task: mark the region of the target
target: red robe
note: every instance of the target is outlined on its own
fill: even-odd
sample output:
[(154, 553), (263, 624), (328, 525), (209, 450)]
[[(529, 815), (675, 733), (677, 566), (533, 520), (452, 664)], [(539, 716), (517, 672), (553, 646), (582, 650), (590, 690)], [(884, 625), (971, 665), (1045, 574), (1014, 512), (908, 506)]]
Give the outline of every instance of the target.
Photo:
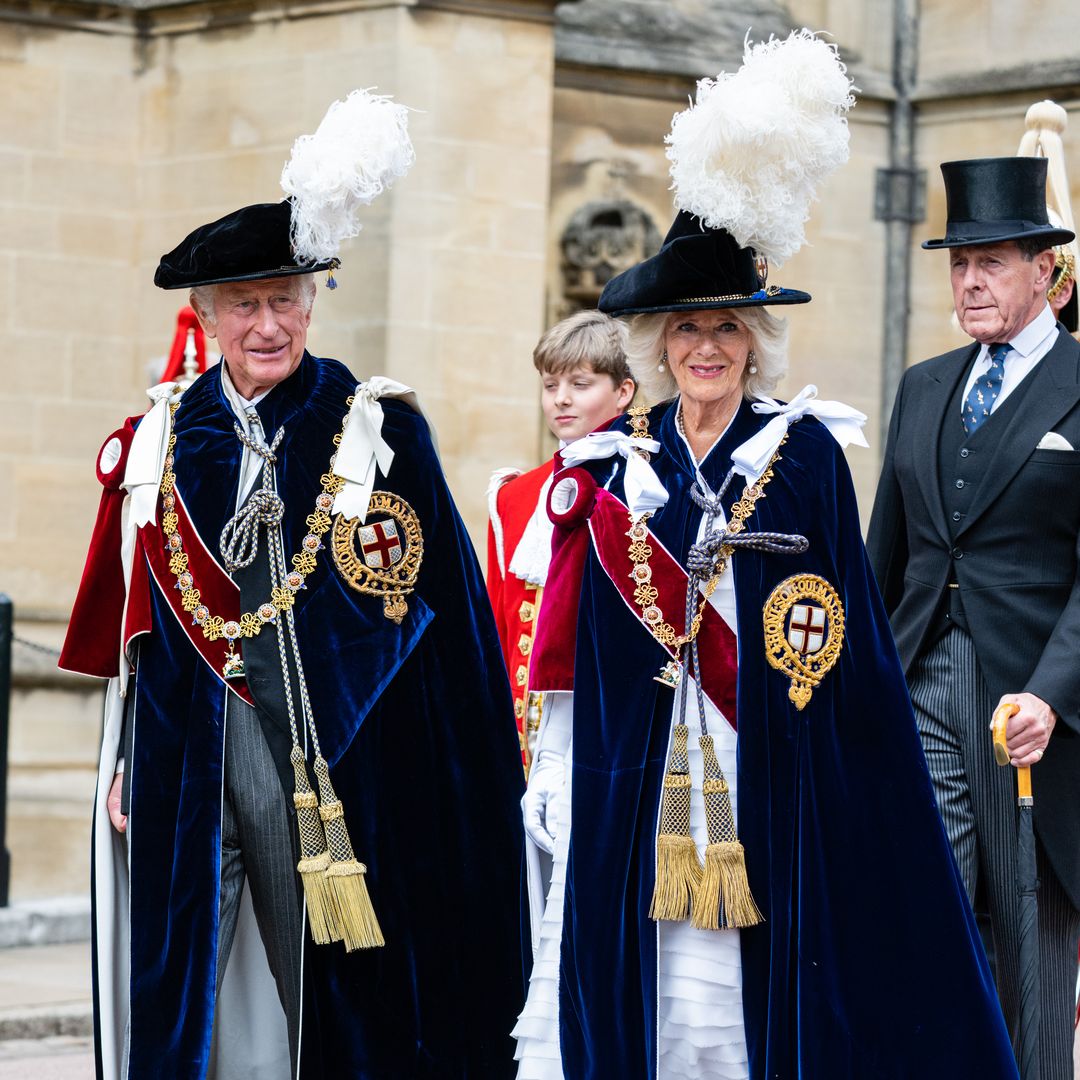
[(520, 579), (510, 572), (509, 567), (528, 522), (535, 511), (543, 488), (552, 471), (552, 462), (548, 461), (535, 469), (515, 476), (494, 479), (490, 501), (490, 516), (488, 534), (487, 586), (514, 698), (515, 713), (524, 764), (527, 770), (530, 763), (527, 730), (529, 668), (533, 639), (543, 588)]

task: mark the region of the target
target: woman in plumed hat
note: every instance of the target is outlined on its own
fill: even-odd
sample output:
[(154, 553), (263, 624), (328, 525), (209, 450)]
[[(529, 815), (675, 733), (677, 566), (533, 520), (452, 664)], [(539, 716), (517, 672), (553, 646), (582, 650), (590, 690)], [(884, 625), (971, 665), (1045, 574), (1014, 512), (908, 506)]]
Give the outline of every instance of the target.
[(533, 683), (547, 694), (537, 756), (523, 805), (530, 842), (554, 851), (554, 870), (537, 942), (529, 998), (515, 1031), (522, 1079), (895, 1078), (1015, 1077), (1015, 1067), (978, 938), (938, 816), (887, 620), (867, 566), (843, 445), (859, 443), (864, 416), (807, 388), (786, 405), (768, 396), (786, 371), (786, 325), (772, 313), (811, 296), (768, 282), (766, 258), (777, 265), (799, 248), (815, 185), (846, 158), (851, 85), (832, 47), (805, 31), (749, 48), (741, 71), (699, 84), (697, 103), (675, 118), (668, 142), (678, 214), (660, 253), (609, 282), (600, 309), (630, 319), (631, 370), (658, 403), (567, 449), (549, 498), (557, 539), (533, 659)]

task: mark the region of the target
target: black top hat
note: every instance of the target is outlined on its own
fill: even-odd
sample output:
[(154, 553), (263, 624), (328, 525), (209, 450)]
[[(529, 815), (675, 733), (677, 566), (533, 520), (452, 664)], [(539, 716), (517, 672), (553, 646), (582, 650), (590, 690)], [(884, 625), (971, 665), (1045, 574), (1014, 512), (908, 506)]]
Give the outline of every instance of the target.
[(944, 238), (923, 241), (922, 248), (931, 249), (993, 244), (1027, 237), (1044, 239), (1047, 248), (1073, 240), (1074, 232), (1049, 223), (1046, 205), (1046, 184), (1047, 162), (1044, 158), (1016, 156), (947, 162), (940, 165), (946, 190), (947, 208), (946, 234)]
[(338, 259), (332, 259), (309, 265), (296, 263), (290, 238), (291, 202), (287, 200), (281, 202), (256, 204), (241, 208), (215, 221), (195, 229), (174, 249), (162, 257), (154, 277), (154, 284), (165, 289), (190, 288), (194, 286), (304, 274), (338, 267)]
[(599, 310), (612, 315), (620, 315), (702, 309), (806, 303), (812, 298), (801, 291), (766, 285), (764, 274), (759, 274), (756, 257), (752, 249), (740, 247), (732, 235), (725, 230), (705, 227), (697, 217), (684, 210), (679, 212), (657, 254), (613, 278), (606, 284), (598, 303)]

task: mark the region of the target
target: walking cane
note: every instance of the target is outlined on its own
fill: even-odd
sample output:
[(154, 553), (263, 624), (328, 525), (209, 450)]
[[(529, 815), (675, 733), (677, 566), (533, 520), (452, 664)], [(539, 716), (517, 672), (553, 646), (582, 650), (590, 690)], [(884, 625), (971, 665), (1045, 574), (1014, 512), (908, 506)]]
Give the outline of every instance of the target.
[[(1016, 769), (1018, 794), (1017, 883), (1019, 899), (1019, 1012), (1018, 1061), (1022, 1080), (1039, 1080), (1040, 1072), (1038, 1053), (1040, 1019), (1038, 919), (1037, 900), (1037, 872), (1033, 825), (1033, 803), (1030, 766)], [(1020, 710), (1018, 705), (1010, 703), (997, 707), (992, 720), (994, 756), (998, 765), (1008, 765), (1010, 758), (1006, 745), (1006, 728), (1008, 720)]]

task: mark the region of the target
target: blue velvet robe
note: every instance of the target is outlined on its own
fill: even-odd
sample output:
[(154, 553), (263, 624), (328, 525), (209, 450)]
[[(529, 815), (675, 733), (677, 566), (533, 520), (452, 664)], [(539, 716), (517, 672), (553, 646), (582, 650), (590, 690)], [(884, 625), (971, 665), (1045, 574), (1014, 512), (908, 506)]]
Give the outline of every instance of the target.
[[(862, 544), (855, 497), (842, 451), (818, 420), (806, 419), (793, 425), (774, 474), (746, 527), (750, 530), (802, 533), (810, 543), (802, 556), (740, 552), (734, 556), (738, 635), (738, 823), (751, 889), (766, 921), (741, 932), (744, 1014), (751, 1080), (938, 1080), (1016, 1078), (1016, 1069), (982, 946), (938, 815), (897, 654)], [(650, 1080), (657, 1075), (657, 936), (648, 913), (655, 877), (655, 835), (672, 711), (672, 691), (652, 680), (668, 656), (629, 610), (590, 548), (583, 574), (574, 680), (572, 819), (561, 960), (560, 1017), (564, 1069), (567, 1080)], [(766, 663), (761, 609), (775, 585), (795, 573), (817, 573), (835, 586), (845, 607), (847, 633), (839, 660), (801, 713), (788, 700), (789, 679)], [(651, 462), (671, 498), (649, 523), (654, 533), (680, 561), (696, 537), (702, 513), (688, 496), (694, 465), (674, 426), (675, 409), (663, 405), (650, 413), (651, 432), (663, 446)], [(733, 451), (765, 422), (744, 402), (727, 433), (700, 467), (710, 487), (719, 490)], [(598, 481), (624, 500), (622, 462), (591, 465)], [(737, 477), (725, 500), (727, 511), (745, 484)], [(701, 799), (701, 777), (695, 775), (693, 799)], [(689, 724), (696, 733), (696, 712), (691, 702)]]
[[(388, 477), (379, 476), (375, 487), (401, 495), (416, 510), (423, 532), (425, 557), (402, 626), (384, 618), (381, 599), (351, 589), (323, 550), (294, 607), (299, 644), (319, 736), (386, 940), (384, 947), (346, 954), (342, 945), (305, 945), (300, 1075), (304, 1078), (485, 1080), (513, 1075), (511, 1028), (524, 996), (517, 897), (523, 845), (518, 804), (523, 785), (510, 695), (496, 632), (473, 549), (446, 487), (424, 420), (402, 402), (384, 399), (384, 437), (397, 453)], [(131, 1077), (200, 1078), (206, 1069), (214, 1010), (225, 686), (191, 645), (157, 587), (153, 587), (153, 632), (141, 639), (137, 674), (131, 782)], [(269, 438), (286, 426), (276, 475), (287, 510), (282, 526), (287, 558), (298, 548), (356, 380), (341, 363), (305, 356), (298, 370), (256, 406)], [(210, 551), (235, 508), (241, 452), (217, 368), (189, 388), (175, 417), (177, 488)]]

